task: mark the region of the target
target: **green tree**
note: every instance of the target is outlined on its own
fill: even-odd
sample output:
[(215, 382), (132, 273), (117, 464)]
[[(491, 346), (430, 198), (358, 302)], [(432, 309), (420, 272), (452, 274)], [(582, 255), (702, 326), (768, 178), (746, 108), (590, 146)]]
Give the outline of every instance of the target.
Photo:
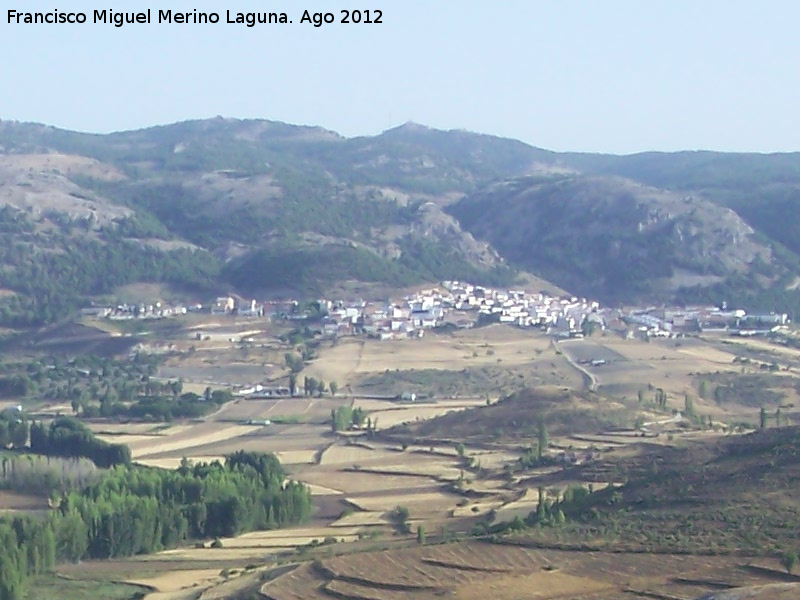
[(538, 425), (538, 456), (540, 461), (544, 454), (545, 450), (549, 445), (549, 438), (545, 422), (540, 419)]
[(306, 376), (304, 379), (304, 392), (306, 396), (310, 396), (314, 394), (317, 390), (318, 384), (317, 380), (313, 377)]
[(352, 424), (359, 428), (363, 427), (366, 419), (366, 414), (363, 408), (357, 407), (352, 409)]
[(9, 424), (7, 420), (0, 418), (0, 450), (7, 448), (10, 443), (10, 439)]
[(420, 545), (425, 545), (426, 537), (426, 531), (424, 525), (421, 524), (417, 526), (416, 533), (417, 543)]
[(332, 419), (332, 430), (335, 432), (348, 430), (352, 424), (354, 424), (353, 408), (348, 405), (343, 405), (332, 411), (331, 415)]
[(400, 533), (407, 534), (410, 532), (410, 526), (409, 524), (410, 512), (405, 506), (397, 505), (390, 515), (390, 519)]
[(546, 492), (544, 487), (538, 487), (538, 499), (536, 515), (539, 522), (543, 522), (548, 516), (549, 508), (546, 498)]
[(224, 404), (233, 400), (233, 393), (229, 390), (214, 390), (211, 395), (211, 401), (216, 404), (220, 405)]
[(22, 415), (21, 418), (12, 420), (9, 425), (9, 432), (10, 444), (16, 449), (21, 449), (27, 444), (29, 435), (29, 423), (26, 416)]
[(696, 414), (694, 403), (693, 399), (686, 393), (684, 400), (684, 413), (687, 418), (691, 419), (695, 419), (697, 415)]
[(786, 569), (787, 573), (791, 574), (794, 570), (798, 562), (798, 553), (794, 550), (789, 550), (791, 551), (784, 552), (780, 560), (781, 565)]
[(698, 391), (699, 396), (703, 399), (707, 399), (709, 392), (709, 384), (707, 380), (701, 380), (699, 384)]
[(326, 385), (324, 381), (321, 380), (317, 382), (316, 389), (318, 397), (322, 397), (322, 396), (326, 390)]
[(332, 396), (336, 396), (337, 393), (339, 388), (337, 382), (333, 381), (332, 380), (329, 384), (329, 388)]
[(13, 528), (4, 523), (0, 523), (0, 600), (22, 600), (25, 589), (25, 580), (27, 573), (27, 567), (24, 549), (18, 546), (18, 540)]
[(284, 356), (285, 360), (285, 364), (291, 373), (298, 373), (302, 370), (304, 366), (303, 359), (295, 354), (291, 353), (286, 353)]

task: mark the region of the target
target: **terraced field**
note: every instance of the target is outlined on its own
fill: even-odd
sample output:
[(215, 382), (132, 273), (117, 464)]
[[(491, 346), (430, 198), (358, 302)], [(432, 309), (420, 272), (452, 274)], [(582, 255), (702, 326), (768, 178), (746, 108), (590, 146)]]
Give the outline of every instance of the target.
[(521, 598), (591, 600), (612, 600), (644, 598), (697, 598), (707, 593), (735, 587), (773, 584), (785, 581), (786, 577), (771, 566), (755, 568), (743, 560), (727, 557), (703, 557), (662, 554), (657, 555), (560, 551), (473, 542), (438, 546), (376, 552), (331, 558), (304, 564), (260, 588), (261, 595), (270, 600), (318, 599), (336, 597), (346, 600), (383, 600), (451, 598), (469, 600), (484, 598), (515, 600)]

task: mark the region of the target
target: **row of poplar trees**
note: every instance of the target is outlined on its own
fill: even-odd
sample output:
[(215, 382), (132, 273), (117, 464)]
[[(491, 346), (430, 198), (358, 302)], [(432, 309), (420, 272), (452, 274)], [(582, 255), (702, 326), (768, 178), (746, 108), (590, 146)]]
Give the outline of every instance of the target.
[(51, 568), (59, 562), (72, 562), (84, 559), (102, 559), (149, 553), (176, 546), (188, 540), (232, 536), (245, 531), (275, 528), (304, 521), (311, 515), (311, 499), (308, 489), (300, 483), (285, 483), (285, 473), (276, 457), (267, 454), (238, 452), (226, 458), (225, 463), (216, 462), (193, 465), (185, 462), (175, 471), (117, 465), (101, 481), (83, 490), (76, 490), (63, 494), (57, 507), (46, 518), (20, 517), (0, 519), (0, 600), (19, 600), (23, 598), (28, 578)]

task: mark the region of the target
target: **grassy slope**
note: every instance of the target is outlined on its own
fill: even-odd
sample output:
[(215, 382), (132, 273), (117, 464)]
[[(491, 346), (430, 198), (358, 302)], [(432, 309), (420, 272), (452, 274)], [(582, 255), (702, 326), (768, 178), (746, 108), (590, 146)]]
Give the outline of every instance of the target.
[(606, 464), (591, 464), (572, 473), (573, 477), (595, 480), (621, 479), (628, 482), (618, 489), (609, 488), (591, 495), (584, 502), (562, 505), (568, 519), (567, 525), (538, 531), (535, 536), (583, 541), (593, 540), (606, 545), (699, 552), (743, 552), (753, 554), (776, 554), (796, 546), (796, 533), (800, 527), (800, 506), (796, 494), (796, 484), (800, 475), (800, 427), (788, 427), (677, 448), (654, 446), (636, 455)]
[(456, 440), (503, 440), (528, 441), (537, 439), (539, 422), (544, 421), (550, 435), (594, 433), (632, 423), (633, 413), (623, 406), (593, 395), (581, 396), (570, 390), (537, 388), (524, 390), (513, 394), (492, 405), (450, 414), (423, 422), (394, 428), (388, 433), (423, 438), (446, 438)]

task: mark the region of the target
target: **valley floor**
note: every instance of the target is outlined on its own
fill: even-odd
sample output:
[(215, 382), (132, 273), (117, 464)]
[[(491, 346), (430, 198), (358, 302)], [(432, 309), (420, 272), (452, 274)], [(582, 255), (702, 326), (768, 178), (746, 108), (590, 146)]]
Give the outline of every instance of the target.
[[(252, 400), (237, 399), (204, 419), (160, 425), (95, 421), (90, 426), (104, 440), (128, 444), (137, 463), (174, 469), (184, 458), (208, 462), (240, 449), (275, 453), (293, 478), (309, 485), (317, 511), (309, 525), (285, 530), (255, 532), (221, 540), (221, 547), (186, 547), (132, 559), (61, 567), (59, 573), (79, 580), (105, 573), (109, 579), (150, 588), (148, 600), (207, 600), (234, 597), (244, 589), (270, 600), (334, 597), (357, 600), (452, 597), (459, 598), (610, 600), (620, 598), (666, 598), (687, 600), (732, 587), (794, 582), (794, 578), (781, 574), (776, 560), (594, 551), (528, 547), (524, 539), (495, 544), (477, 540), (437, 545), (446, 538), (466, 537), (477, 522), (507, 523), (537, 510), (539, 488), (545, 486), (549, 498), (572, 483), (567, 463), (517, 471), (520, 457), (536, 440), (536, 407), (531, 407), (527, 434), (516, 438), (491, 431), (461, 440), (444, 426), (420, 436), (415, 431), (435, 418), (497, 405), (497, 396), (454, 394), (413, 402), (367, 399), (350, 395)], [(733, 429), (725, 423), (757, 420), (757, 409), (743, 401), (722, 404), (697, 396), (698, 375), (711, 378), (734, 374), (764, 375), (758, 363), (779, 355), (785, 368), (774, 377), (793, 377), (800, 358), (760, 344), (729, 343), (721, 339), (662, 340), (649, 343), (607, 335), (553, 344), (547, 337), (492, 327), (482, 333), (468, 332), (405, 343), (347, 342), (322, 350), (308, 371), (323, 377), (357, 381), (386, 374), (388, 366), (402, 373), (428, 368), (458, 376), (460, 369), (499, 367), (536, 381), (545, 395), (583, 386), (587, 374), (593, 385), (582, 407), (625, 411), (644, 424), (640, 430), (617, 427), (612, 430), (561, 430), (556, 423), (550, 441), (551, 454), (590, 453), (607, 466), (627, 457), (646, 465), (652, 448), (703, 443), (723, 437)], [(330, 429), (330, 413), (343, 404), (362, 407), (379, 425), (374, 437), (359, 430), (335, 436)], [(702, 431), (673, 416), (672, 410), (683, 408), (685, 394), (691, 394), (700, 413), (711, 416), (717, 430)], [(412, 536), (399, 535), (391, 513), (398, 505), (408, 509), (410, 531), (422, 528), (432, 546), (416, 547)], [(595, 474), (594, 489), (621, 485), (621, 479), (606, 467)], [(666, 409), (655, 408), (649, 395), (661, 387), (670, 397)], [(186, 387), (207, 384), (187, 376)], [(602, 358), (603, 365), (586, 364)]]

